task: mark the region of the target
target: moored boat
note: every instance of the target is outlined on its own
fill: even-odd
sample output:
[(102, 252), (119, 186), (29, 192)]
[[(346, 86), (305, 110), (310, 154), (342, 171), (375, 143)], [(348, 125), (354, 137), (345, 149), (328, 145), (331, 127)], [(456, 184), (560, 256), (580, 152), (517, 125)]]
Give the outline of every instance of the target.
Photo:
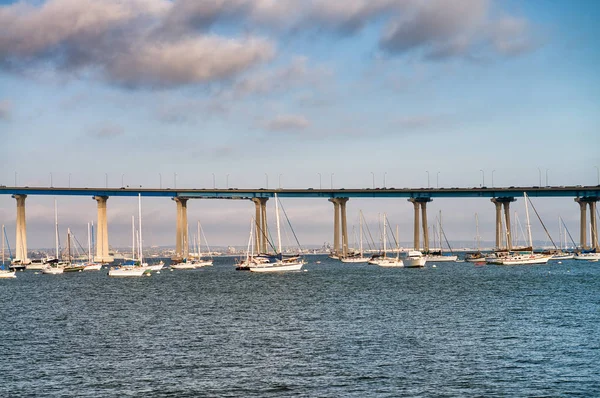
[(411, 250), (409, 251), (408, 251), (406, 256), (403, 260), (404, 262), (404, 266), (408, 268), (424, 267), (426, 262), (426, 258), (424, 257), (420, 251), (415, 250)]

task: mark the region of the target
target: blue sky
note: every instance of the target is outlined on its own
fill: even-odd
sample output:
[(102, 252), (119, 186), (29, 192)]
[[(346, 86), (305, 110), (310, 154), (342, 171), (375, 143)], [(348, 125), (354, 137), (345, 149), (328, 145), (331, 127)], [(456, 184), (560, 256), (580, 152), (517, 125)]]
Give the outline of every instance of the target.
[[(0, 1), (0, 133), (5, 149), (1, 157), (0, 184), (25, 185), (53, 185), (104, 186), (107, 177), (110, 186), (172, 186), (177, 172), (177, 187), (202, 188), (215, 186), (249, 188), (280, 185), (285, 188), (308, 187), (324, 187), (361, 187), (383, 186), (384, 174), (387, 187), (419, 187), (439, 185), (446, 187), (491, 185), (492, 172), (495, 186), (536, 185), (548, 175), (550, 185), (596, 185), (599, 165), (600, 46), (597, 42), (600, 5), (593, 1), (569, 1), (331, 0), (129, 1), (53, 0), (24, 2)], [(254, 212), (252, 203), (197, 201), (190, 204), (190, 224), (201, 219), (210, 243), (245, 245), (248, 221)], [(483, 238), (493, 240), (493, 206), (485, 200), (466, 203), (436, 200), (431, 211), (443, 210), (445, 229), (452, 239), (470, 240), (474, 235), (474, 213), (478, 211)], [(305, 245), (331, 241), (331, 203), (311, 200), (284, 204)], [(167, 201), (148, 200), (144, 202), (146, 238), (149, 244), (173, 244), (175, 205)], [(392, 224), (400, 224), (401, 238), (411, 236), (412, 206), (404, 201), (355, 201), (349, 201), (349, 217), (356, 219), (359, 209), (375, 224), (378, 212), (387, 212)], [(28, 197), (29, 247), (52, 246), (52, 197)], [(113, 198), (109, 200), (110, 242), (115, 246), (128, 244), (130, 216), (136, 213), (137, 202)], [(85, 231), (85, 223), (95, 219), (95, 202), (87, 198), (59, 198), (60, 224)], [(570, 199), (541, 199), (538, 210), (552, 221), (560, 214), (576, 232), (578, 208)], [(15, 200), (3, 196), (0, 200), (0, 221), (14, 231)]]

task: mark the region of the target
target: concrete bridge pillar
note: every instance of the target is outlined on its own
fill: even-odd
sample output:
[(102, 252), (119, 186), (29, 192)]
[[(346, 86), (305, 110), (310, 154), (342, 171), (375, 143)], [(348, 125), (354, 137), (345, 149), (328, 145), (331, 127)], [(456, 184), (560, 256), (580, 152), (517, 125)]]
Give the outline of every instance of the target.
[(107, 204), (108, 196), (94, 196), (93, 199), (97, 201), (97, 222), (96, 245), (96, 256), (94, 260), (102, 263), (111, 262), (115, 259), (109, 255), (107, 220)]
[(14, 262), (18, 262), (22, 264), (28, 264), (31, 262), (27, 257), (27, 236), (26, 227), (25, 204), (25, 200), (28, 195), (13, 195), (17, 202), (16, 227), (16, 244)]
[(598, 242), (598, 234), (596, 218), (596, 201), (591, 201), (589, 204), (590, 211), (591, 233), (591, 246), (597, 250), (600, 249)]
[(267, 223), (266, 204), (269, 198), (253, 198), (252, 200), (255, 205), (255, 219), (256, 235), (255, 239), (256, 249), (258, 253), (267, 253)]
[(350, 198), (338, 198), (341, 216), (341, 227), (342, 249), (342, 254), (345, 258), (348, 254), (348, 240), (347, 223), (346, 204)]
[(411, 198), (407, 200), (413, 204), (414, 208), (414, 244), (413, 246), (414, 250), (420, 250), (420, 241), (419, 208), (420, 206), (421, 212), (421, 217), (423, 233), (423, 244), (424, 250), (426, 253), (429, 249), (428, 233), (427, 222), (427, 217), (426, 204), (433, 200), (430, 198)]
[(177, 209), (176, 220), (176, 249), (174, 259), (179, 261), (188, 257), (189, 255), (188, 223), (187, 216), (187, 204), (188, 198), (183, 198), (177, 197), (172, 199), (176, 202)]
[(587, 207), (589, 204), (590, 213), (591, 239), (591, 248), (600, 249), (598, 242), (598, 234), (596, 218), (596, 203), (600, 198), (596, 197), (584, 197), (574, 199), (580, 206), (580, 246), (582, 249), (586, 249), (590, 248), (587, 243)]
[[(511, 224), (510, 217), (510, 203), (517, 200), (513, 197), (499, 197), (490, 199), (491, 202), (495, 204), (496, 210), (496, 230), (495, 228), (496, 236), (496, 249), (500, 249), (502, 246), (502, 236), (504, 235), (506, 238), (506, 247), (508, 250), (512, 250)], [(502, 226), (502, 205), (504, 208), (504, 213), (505, 227), (504, 232)]]
[(339, 239), (340, 231), (340, 204), (338, 198), (332, 198), (328, 200), (333, 203), (334, 207), (334, 242), (333, 251), (335, 255), (339, 256), (340, 252), (340, 243)]

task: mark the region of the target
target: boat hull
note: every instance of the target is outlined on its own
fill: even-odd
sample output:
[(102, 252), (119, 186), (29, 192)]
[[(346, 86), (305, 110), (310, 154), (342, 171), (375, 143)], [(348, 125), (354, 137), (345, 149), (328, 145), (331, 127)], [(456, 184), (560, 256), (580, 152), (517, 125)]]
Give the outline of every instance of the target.
[(64, 272), (64, 268), (60, 267), (47, 267), (41, 270), (43, 274), (47, 274), (54, 275), (61, 274)]
[(84, 271), (98, 271), (102, 269), (102, 264), (100, 263), (93, 263), (89, 264), (84, 267)]
[(14, 271), (0, 270), (0, 279), (9, 279), (16, 278), (16, 272)]
[(136, 277), (143, 276), (147, 269), (144, 267), (135, 266), (131, 267), (125, 267), (111, 268), (108, 273), (109, 276), (114, 277)]
[(552, 256), (521, 255), (523, 256), (519, 256), (509, 257), (501, 259), (501, 263), (497, 265), (527, 265), (546, 264)]
[(345, 263), (367, 263), (369, 260), (369, 258), (363, 257), (349, 257), (345, 258), (341, 258), (340, 260)]
[(301, 270), (304, 263), (302, 262), (298, 262), (296, 263), (279, 263), (267, 264), (250, 267), (249, 271), (254, 272), (264, 273), (273, 272), (278, 272), (297, 271)]
[(425, 255), (426, 261), (433, 262), (456, 262), (458, 258), (458, 256), (454, 255), (447, 256), (443, 255), (427, 255), (426, 257)]
[(575, 255), (574, 258), (576, 260), (585, 260), (592, 261), (599, 260), (600, 258), (600, 253), (580, 253), (582, 254)]

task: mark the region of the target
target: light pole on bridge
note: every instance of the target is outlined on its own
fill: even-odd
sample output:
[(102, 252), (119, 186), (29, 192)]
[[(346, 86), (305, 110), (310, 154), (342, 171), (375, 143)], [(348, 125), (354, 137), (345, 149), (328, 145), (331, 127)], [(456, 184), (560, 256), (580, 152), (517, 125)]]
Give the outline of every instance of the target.
[(495, 170), (492, 170), (491, 177), (491, 185), (493, 189), (494, 187), (494, 174)]
[(542, 181), (541, 170), (538, 166), (539, 183), (538, 187), (539, 186), (540, 188), (542, 184), (541, 183)]
[(279, 189), (281, 189), (281, 176), (284, 174), (279, 174), (278, 181)]
[(546, 187), (549, 186), (548, 183), (548, 173), (549, 169), (546, 169), (545, 173), (545, 177)]
[(213, 189), (216, 189), (216, 182), (215, 175), (216, 174), (212, 173), (213, 183)]
[(159, 188), (162, 189), (162, 177), (161, 173), (158, 173), (159, 177)]
[(333, 189), (333, 179), (334, 173), (331, 173), (330, 177), (331, 189)]
[(321, 191), (322, 187), (322, 180), (321, 176), (322, 177), (320, 172), (317, 173), (319, 177), (319, 188)]
[(174, 189), (176, 189), (177, 175), (177, 173), (174, 173)]
[(108, 188), (108, 173), (105, 173), (105, 187)]
[(122, 173), (121, 186), (122, 187), (124, 187), (124, 173)]
[(265, 173), (266, 183), (266, 187), (264, 188), (268, 189), (268, 175), (269, 174)]
[(71, 173), (69, 173), (68, 176), (68, 187), (71, 188)]
[(48, 173), (50, 174), (50, 186), (52, 189), (53, 185), (53, 179), (52, 172)]
[(436, 175), (436, 187), (439, 188), (439, 176), (440, 172), (438, 171)]
[(375, 189), (375, 177), (374, 172), (370, 172), (372, 175), (372, 188)]
[(430, 176), (429, 171), (426, 171), (427, 175), (427, 188), (430, 188)]
[(598, 166), (593, 166), (596, 168), (597, 172), (597, 184), (600, 185), (600, 170)]
[(482, 185), (481, 185), (482, 187), (485, 186), (485, 181), (484, 170), (480, 169), (480, 171), (482, 174)]
[(226, 187), (228, 190), (229, 186), (229, 181), (228, 183), (229, 179), (229, 174), (226, 174)]
[(383, 188), (386, 188), (386, 178), (387, 172), (384, 172), (383, 181)]

